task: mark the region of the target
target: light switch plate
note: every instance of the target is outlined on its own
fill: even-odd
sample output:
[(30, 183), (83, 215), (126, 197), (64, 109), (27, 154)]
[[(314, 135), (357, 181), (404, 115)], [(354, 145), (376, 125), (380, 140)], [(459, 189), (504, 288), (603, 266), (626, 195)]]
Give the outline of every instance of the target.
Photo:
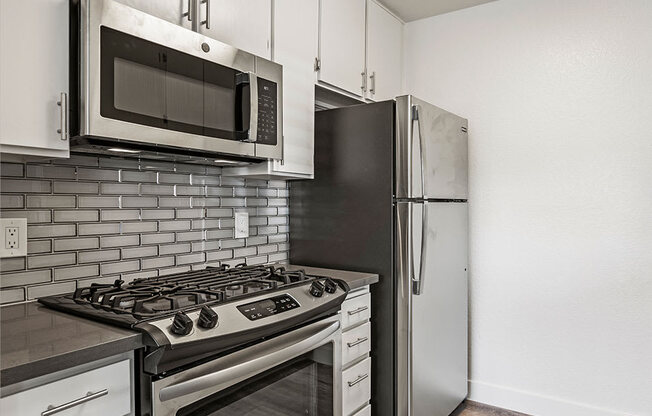
[(0, 258), (15, 257), (27, 256), (27, 218), (2, 218), (0, 221)]
[(249, 237), (249, 216), (247, 212), (235, 212), (235, 238), (244, 238)]

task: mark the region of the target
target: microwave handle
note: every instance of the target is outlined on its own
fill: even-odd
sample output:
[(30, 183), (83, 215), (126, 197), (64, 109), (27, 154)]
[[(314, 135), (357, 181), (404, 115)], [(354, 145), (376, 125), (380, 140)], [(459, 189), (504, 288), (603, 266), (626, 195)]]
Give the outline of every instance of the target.
[[(249, 72), (237, 73), (236, 82), (239, 86), (249, 85), (249, 107), (249, 125), (247, 130), (239, 131), (239, 140), (246, 142), (256, 143), (257, 139), (258, 115), (258, 86), (256, 74)], [(238, 94), (242, 94), (243, 88), (238, 88)], [(243, 111), (242, 107), (239, 111)], [(244, 119), (243, 121), (243, 128), (244, 126)]]

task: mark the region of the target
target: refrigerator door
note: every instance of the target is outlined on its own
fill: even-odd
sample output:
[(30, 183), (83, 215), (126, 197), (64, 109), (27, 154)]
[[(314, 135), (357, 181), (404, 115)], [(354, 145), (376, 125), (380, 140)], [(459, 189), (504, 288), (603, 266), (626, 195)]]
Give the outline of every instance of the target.
[(467, 275), (468, 229), (467, 202), (428, 202), (422, 203), (398, 202), (396, 206), (397, 259), (396, 263), (397, 281), (397, 414), (413, 416), (448, 416), (467, 395)]
[(402, 199), (467, 199), (468, 189), (467, 120), (412, 96), (408, 95), (397, 97), (396, 148), (396, 197)]

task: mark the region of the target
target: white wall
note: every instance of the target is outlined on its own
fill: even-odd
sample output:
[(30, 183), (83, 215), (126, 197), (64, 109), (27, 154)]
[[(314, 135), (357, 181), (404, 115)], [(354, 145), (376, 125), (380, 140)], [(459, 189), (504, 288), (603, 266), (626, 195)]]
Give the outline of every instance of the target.
[(470, 119), (471, 298), (470, 361), (471, 399), (543, 416), (652, 415), (652, 0), (502, 0), (492, 3), (407, 24), (405, 40), (406, 91)]

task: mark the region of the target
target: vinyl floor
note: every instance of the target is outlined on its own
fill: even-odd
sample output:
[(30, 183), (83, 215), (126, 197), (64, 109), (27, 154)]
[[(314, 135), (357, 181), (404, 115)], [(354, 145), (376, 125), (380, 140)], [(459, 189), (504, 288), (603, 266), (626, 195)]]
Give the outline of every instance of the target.
[(525, 414), (491, 406), (467, 400), (460, 405), (450, 416), (530, 416)]

